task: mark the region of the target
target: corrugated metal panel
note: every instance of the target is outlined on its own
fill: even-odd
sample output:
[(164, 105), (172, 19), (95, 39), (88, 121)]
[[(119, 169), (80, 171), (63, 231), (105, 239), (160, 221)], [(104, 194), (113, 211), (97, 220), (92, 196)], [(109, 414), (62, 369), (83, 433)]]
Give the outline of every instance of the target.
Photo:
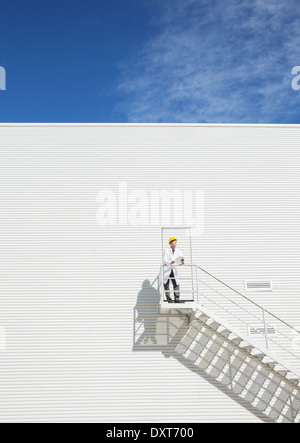
[(1, 163), (1, 225), (0, 326), (6, 331), (6, 352), (0, 351), (0, 421), (161, 421), (170, 422), (195, 421), (259, 421), (263, 418), (245, 403), (236, 401), (217, 381), (195, 373), (168, 354), (167, 334), (175, 327), (169, 320), (161, 318), (159, 345), (149, 341), (138, 349), (135, 331), (136, 306), (145, 291), (145, 281), (153, 282), (158, 274), (161, 255), (160, 226), (151, 226), (151, 213), (145, 226), (98, 226), (96, 216), (99, 205), (97, 194), (105, 188), (113, 191), (118, 199), (120, 182), (126, 182), (129, 193), (134, 190), (143, 191), (150, 200), (151, 190), (204, 190), (204, 232), (193, 240), (193, 261), (240, 292), (244, 292), (244, 280), (272, 280), (274, 292), (254, 292), (247, 295), (293, 325), (299, 326), (300, 303), (298, 294), (300, 254), (299, 193), (300, 187), (299, 126), (237, 125), (13, 125), (1, 124), (0, 129)]

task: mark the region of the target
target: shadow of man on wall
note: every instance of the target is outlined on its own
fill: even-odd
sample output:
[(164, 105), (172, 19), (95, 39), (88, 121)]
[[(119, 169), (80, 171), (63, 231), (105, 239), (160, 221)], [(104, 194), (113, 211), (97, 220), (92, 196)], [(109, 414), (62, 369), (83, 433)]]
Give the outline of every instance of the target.
[(134, 310), (134, 314), (135, 324), (134, 328), (135, 332), (135, 345), (148, 344), (157, 344), (157, 339), (156, 335), (157, 331), (158, 310), (159, 306), (160, 295), (157, 289), (146, 279), (142, 284), (142, 288), (137, 297), (137, 301)]

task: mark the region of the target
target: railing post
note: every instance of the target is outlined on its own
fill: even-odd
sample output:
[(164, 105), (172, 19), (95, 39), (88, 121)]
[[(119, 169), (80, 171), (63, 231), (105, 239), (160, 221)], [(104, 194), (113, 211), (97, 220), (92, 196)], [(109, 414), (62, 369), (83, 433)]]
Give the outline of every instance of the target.
[(263, 307), (262, 309), (263, 321), (264, 325), (264, 329), (265, 337), (266, 346), (267, 350), (269, 348), (268, 344), (267, 329), (265, 318), (265, 311)]
[(164, 299), (164, 293), (163, 278), (163, 263), (161, 266), (161, 303), (163, 303)]
[(197, 289), (197, 304), (199, 304), (199, 289), (198, 274), (198, 266), (196, 266), (196, 283), (197, 287), (196, 285)]

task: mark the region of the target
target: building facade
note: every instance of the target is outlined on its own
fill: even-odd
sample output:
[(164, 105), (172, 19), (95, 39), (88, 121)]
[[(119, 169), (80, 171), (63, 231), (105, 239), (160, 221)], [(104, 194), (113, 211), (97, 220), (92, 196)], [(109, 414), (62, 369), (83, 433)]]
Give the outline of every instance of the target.
[[(167, 240), (161, 245), (161, 225), (192, 226), (192, 261), (233, 288), (296, 328), (300, 328), (300, 157), (298, 151), (300, 136), (300, 125), (96, 124), (0, 124), (1, 237), (0, 314), (1, 341), (0, 358), (0, 421), (186, 422), (250, 422), (273, 421), (274, 417), (256, 409), (250, 399), (243, 398), (213, 375), (186, 362), (174, 353), (174, 338), (186, 320), (182, 317), (158, 315), (156, 308), (160, 298), (158, 282), (162, 247), (168, 247)], [(246, 290), (245, 281), (271, 282), (270, 289)], [(183, 231), (176, 230), (180, 246), (189, 254), (188, 240)], [(300, 356), (300, 343), (295, 340), (294, 354)]]

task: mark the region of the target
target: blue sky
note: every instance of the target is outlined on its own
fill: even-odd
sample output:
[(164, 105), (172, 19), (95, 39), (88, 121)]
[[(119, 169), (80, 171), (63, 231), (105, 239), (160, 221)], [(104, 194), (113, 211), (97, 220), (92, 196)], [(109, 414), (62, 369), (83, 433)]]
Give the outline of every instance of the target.
[(0, 91), (0, 122), (122, 122), (235, 123), (300, 123), (300, 90), (296, 91), (292, 88), (292, 67), (300, 65), (300, 10), (298, 0), (132, 0), (66, 0), (47, 2), (28, 0), (11, 0), (0, 5), (0, 65), (6, 69), (6, 91)]

